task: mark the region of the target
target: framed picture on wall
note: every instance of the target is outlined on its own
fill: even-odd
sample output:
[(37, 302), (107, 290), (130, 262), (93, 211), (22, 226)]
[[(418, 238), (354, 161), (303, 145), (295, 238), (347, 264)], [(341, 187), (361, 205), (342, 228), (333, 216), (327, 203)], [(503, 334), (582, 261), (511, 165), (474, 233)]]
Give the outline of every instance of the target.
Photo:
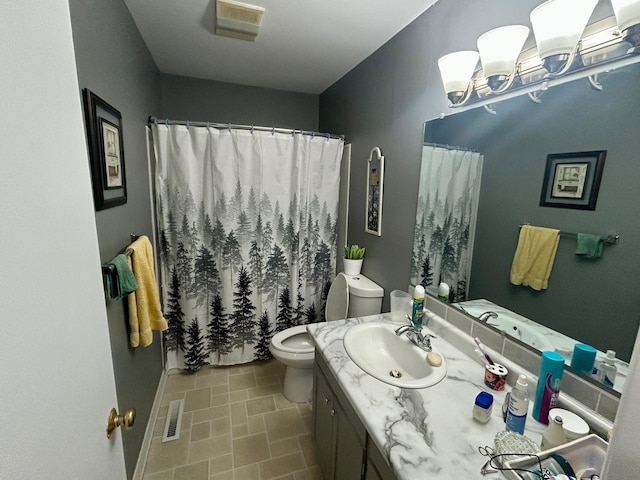
[(85, 118), (95, 207), (97, 211), (127, 203), (127, 198), (122, 125), (122, 118), (120, 112), (89, 90), (84, 88), (83, 94), (85, 113)]
[(606, 156), (606, 150), (596, 151), (548, 154), (539, 206), (579, 209), (586, 210), (595, 210), (598, 195)]

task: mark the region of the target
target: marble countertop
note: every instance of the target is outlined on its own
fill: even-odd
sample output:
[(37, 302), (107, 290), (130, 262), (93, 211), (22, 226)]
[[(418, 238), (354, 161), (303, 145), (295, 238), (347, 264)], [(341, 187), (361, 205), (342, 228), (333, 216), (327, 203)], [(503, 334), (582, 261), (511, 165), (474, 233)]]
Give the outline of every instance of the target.
[[(391, 313), (376, 315), (308, 325), (307, 329), (314, 341), (317, 354), (323, 355), (337, 381), (359, 416), (370, 436), (387, 459), (399, 480), (438, 478), (445, 480), (456, 478), (492, 480), (505, 479), (500, 473), (481, 475), (480, 470), (487, 459), (478, 452), (478, 446), (494, 446), (494, 436), (505, 428), (501, 412), (505, 394), (512, 388), (508, 386), (500, 393), (489, 389), (483, 384), (484, 367), (441, 338), (433, 339), (433, 345), (446, 359), (447, 375), (440, 383), (425, 389), (402, 389), (380, 381), (364, 372), (351, 360), (344, 348), (343, 338), (349, 328), (360, 323), (375, 321), (390, 322), (401, 325)], [(495, 397), (490, 421), (484, 425), (473, 420), (472, 413), (475, 396), (482, 391), (487, 391)], [(528, 416), (525, 435), (539, 444), (545, 426)], [(433, 333), (428, 327), (426, 332)]]

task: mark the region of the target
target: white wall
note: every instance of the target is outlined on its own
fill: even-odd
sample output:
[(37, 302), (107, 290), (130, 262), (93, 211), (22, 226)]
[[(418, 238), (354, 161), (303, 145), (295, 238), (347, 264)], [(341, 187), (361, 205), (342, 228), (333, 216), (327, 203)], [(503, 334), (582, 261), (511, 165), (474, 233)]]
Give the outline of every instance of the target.
[(105, 436), (106, 418), (110, 408), (117, 406), (100, 272), (100, 265), (79, 91), (74, 60), (68, 2), (60, 0), (3, 0), (0, 5), (0, 122), (0, 225), (2, 236), (0, 251), (0, 367), (0, 477), (10, 479), (120, 479), (125, 478), (120, 431), (109, 441)]

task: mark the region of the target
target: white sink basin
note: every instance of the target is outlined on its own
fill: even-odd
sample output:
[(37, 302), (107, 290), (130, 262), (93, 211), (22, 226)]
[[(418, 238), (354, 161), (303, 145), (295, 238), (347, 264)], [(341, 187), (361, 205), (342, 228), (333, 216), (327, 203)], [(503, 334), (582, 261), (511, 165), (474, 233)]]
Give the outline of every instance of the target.
[[(427, 353), (412, 343), (405, 335), (397, 336), (394, 331), (400, 326), (396, 324), (374, 322), (370, 322), (356, 325), (349, 329), (344, 338), (345, 348), (350, 358), (365, 372), (379, 380), (398, 387), (416, 389), (429, 387), (441, 381), (446, 375), (446, 362), (442, 356), (442, 365), (438, 367), (431, 366), (426, 359)], [(432, 352), (439, 353), (435, 347)]]

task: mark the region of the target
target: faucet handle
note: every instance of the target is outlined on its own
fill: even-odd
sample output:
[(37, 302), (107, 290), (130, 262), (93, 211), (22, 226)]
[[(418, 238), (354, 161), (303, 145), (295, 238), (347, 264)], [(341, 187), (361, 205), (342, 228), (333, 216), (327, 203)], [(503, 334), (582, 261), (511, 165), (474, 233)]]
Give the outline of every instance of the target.
[(430, 352), (432, 348), (431, 343), (431, 339), (433, 338), (437, 338), (437, 336), (427, 333), (427, 334), (423, 336), (423, 340), (422, 341), (426, 348), (427, 348)]

